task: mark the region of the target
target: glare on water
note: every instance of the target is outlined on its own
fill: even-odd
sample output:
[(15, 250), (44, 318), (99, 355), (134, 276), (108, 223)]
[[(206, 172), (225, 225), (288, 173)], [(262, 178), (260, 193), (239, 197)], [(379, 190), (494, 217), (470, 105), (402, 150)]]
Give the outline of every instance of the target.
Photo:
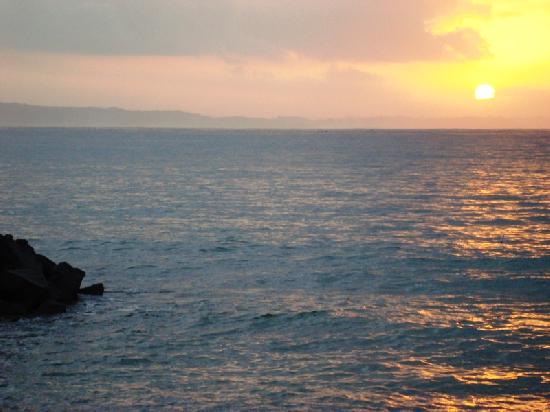
[(39, 252), (87, 269), (86, 282), (105, 281), (108, 293), (101, 299), (84, 299), (61, 317), (0, 323), (0, 403), (8, 409), (102, 408), (187, 409), (386, 409), (390, 408), (544, 410), (548, 396), (550, 336), (549, 132), (538, 131), (268, 131), (0, 129), (0, 231), (28, 238)]

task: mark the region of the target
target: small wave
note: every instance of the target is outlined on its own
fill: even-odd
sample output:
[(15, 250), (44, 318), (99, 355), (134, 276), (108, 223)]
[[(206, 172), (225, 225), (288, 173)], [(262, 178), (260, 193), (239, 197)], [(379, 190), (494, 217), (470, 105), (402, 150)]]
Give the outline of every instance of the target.
[(313, 318), (327, 315), (328, 312), (324, 310), (314, 310), (310, 311), (306, 311), (295, 313), (270, 313), (270, 312), (257, 316), (252, 319), (256, 320), (265, 321), (278, 320), (293, 321), (297, 320)]
[(67, 372), (57, 371), (54, 371), (50, 372), (46, 372), (42, 373), (42, 376), (45, 377), (68, 377), (81, 375), (79, 373), (75, 372)]
[(496, 218), (494, 219), (490, 219), (480, 220), (476, 222), (477, 224), (482, 225), (487, 225), (500, 227), (501, 226), (520, 225), (524, 223), (523, 221), (515, 219)]
[(542, 215), (536, 215), (528, 217), (527, 216), (527, 220), (534, 222), (541, 223), (550, 223), (550, 216)]
[(322, 198), (323, 197), (332, 198), (336, 198), (343, 197), (347, 195), (347, 193), (342, 191), (325, 191), (321, 193)]
[(133, 357), (131, 358), (123, 358), (119, 359), (119, 364), (125, 366), (136, 366), (140, 365), (149, 364), (152, 362), (149, 358), (141, 357)]
[(366, 278), (372, 276), (364, 270), (356, 272), (322, 273), (317, 274), (316, 279), (317, 283), (322, 286), (326, 286), (334, 284), (339, 284), (343, 287), (351, 284), (355, 288), (361, 287), (362, 283)]
[(135, 265), (127, 267), (126, 270), (147, 269), (150, 269), (158, 267), (156, 265), (148, 264), (143, 264), (141, 265)]
[(235, 249), (230, 247), (220, 246), (216, 246), (218, 247), (210, 248), (202, 248), (198, 250), (202, 253), (225, 253), (234, 251)]
[(61, 248), (60, 251), (77, 251), (84, 250), (84, 248), (76, 246), (71, 246), (69, 247)]
[(131, 250), (133, 248), (130, 246), (118, 246), (120, 247), (116, 247), (111, 250), (116, 251), (118, 252), (119, 251)]
[(516, 195), (496, 194), (492, 194), (488, 195), (476, 195), (472, 196), (472, 199), (483, 201), (511, 201), (518, 202), (523, 200), (525, 199), (521, 196)]
[(223, 243), (238, 244), (248, 244), (249, 242), (245, 240), (240, 239), (235, 236), (229, 236), (223, 239)]

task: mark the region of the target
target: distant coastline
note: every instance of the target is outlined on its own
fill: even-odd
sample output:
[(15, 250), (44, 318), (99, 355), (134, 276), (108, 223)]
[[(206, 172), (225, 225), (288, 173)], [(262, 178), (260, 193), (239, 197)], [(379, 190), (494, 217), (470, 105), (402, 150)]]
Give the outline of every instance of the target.
[(537, 117), (529, 118), (482, 117), (432, 118), (420, 118), (401, 116), (389, 116), (354, 118), (312, 119), (300, 117), (281, 117), (267, 118), (238, 116), (216, 117), (201, 114), (175, 110), (171, 111), (150, 110), (146, 111), (129, 110), (121, 108), (43, 106), (20, 103), (0, 103), (0, 127), (109, 127), (166, 128), (209, 128), (232, 129), (550, 129), (550, 118)]

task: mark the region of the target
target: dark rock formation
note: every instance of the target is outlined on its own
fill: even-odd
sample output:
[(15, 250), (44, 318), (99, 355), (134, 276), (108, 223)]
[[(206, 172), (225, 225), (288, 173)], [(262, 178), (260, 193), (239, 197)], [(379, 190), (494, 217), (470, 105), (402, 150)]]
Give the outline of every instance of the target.
[(103, 283), (97, 283), (80, 289), (79, 292), (80, 294), (95, 295), (103, 295), (104, 291), (104, 287)]
[[(36, 253), (26, 240), (22, 239), (14, 240), (11, 235), (0, 235), (0, 316), (15, 317), (36, 314), (52, 314), (64, 312), (67, 305), (76, 301), (85, 272), (65, 262), (57, 264), (46, 257)], [(91, 286), (93, 294), (102, 294), (104, 285), (100, 284)], [(83, 288), (84, 292), (90, 288)]]

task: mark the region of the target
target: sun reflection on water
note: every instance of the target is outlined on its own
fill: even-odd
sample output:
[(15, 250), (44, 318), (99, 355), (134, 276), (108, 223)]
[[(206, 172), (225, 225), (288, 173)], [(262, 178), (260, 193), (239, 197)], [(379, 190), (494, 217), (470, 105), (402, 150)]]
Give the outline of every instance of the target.
[(523, 396), (468, 396), (463, 398), (456, 396), (452, 396), (444, 394), (439, 394), (428, 400), (428, 405), (436, 410), (454, 411), (475, 410), (517, 411), (535, 411), (540, 412), (549, 410), (548, 401), (543, 397), (531, 396), (527, 395)]
[[(546, 302), (534, 303), (509, 303), (496, 301), (492, 303), (476, 300), (470, 302), (450, 303), (457, 298), (453, 295), (441, 296), (438, 300), (429, 295), (415, 297), (403, 304), (401, 298), (389, 295), (373, 303), (333, 312), (336, 317), (363, 318), (373, 322), (380, 316), (397, 325), (415, 325), (416, 331), (410, 331), (422, 335), (427, 348), (401, 352), (400, 360), (382, 362), (383, 368), (388, 371), (400, 382), (408, 382), (414, 387), (438, 387), (439, 382), (445, 390), (432, 390), (424, 395), (413, 389), (411, 393), (395, 393), (385, 401), (387, 406), (399, 409), (407, 405), (438, 410), (486, 409), (539, 411), (548, 410), (547, 400), (540, 393), (541, 388), (550, 383), (550, 370), (541, 369), (537, 353), (548, 349), (547, 338), (550, 331), (550, 307)], [(445, 334), (449, 335), (444, 352), (430, 347), (431, 340), (441, 339)], [(457, 340), (474, 339), (485, 344), (469, 347), (465, 345), (454, 346), (452, 336), (457, 336)], [(524, 358), (520, 365), (507, 365), (506, 361), (494, 361), (508, 356)], [(357, 400), (364, 399), (351, 392), (344, 395)], [(511, 390), (522, 393), (510, 395)]]
[(470, 171), (470, 179), (463, 182), (457, 180), (453, 197), (456, 201), (441, 205), (451, 219), (458, 218), (454, 223), (442, 222), (437, 230), (449, 234), (454, 241), (456, 254), (460, 256), (469, 256), (475, 254), (498, 257), (515, 257), (519, 256), (536, 257), (547, 255), (550, 251), (550, 231), (548, 225), (550, 221), (550, 190), (547, 173), (543, 170), (533, 171), (533, 165), (519, 163), (508, 165), (505, 170), (496, 162)]

